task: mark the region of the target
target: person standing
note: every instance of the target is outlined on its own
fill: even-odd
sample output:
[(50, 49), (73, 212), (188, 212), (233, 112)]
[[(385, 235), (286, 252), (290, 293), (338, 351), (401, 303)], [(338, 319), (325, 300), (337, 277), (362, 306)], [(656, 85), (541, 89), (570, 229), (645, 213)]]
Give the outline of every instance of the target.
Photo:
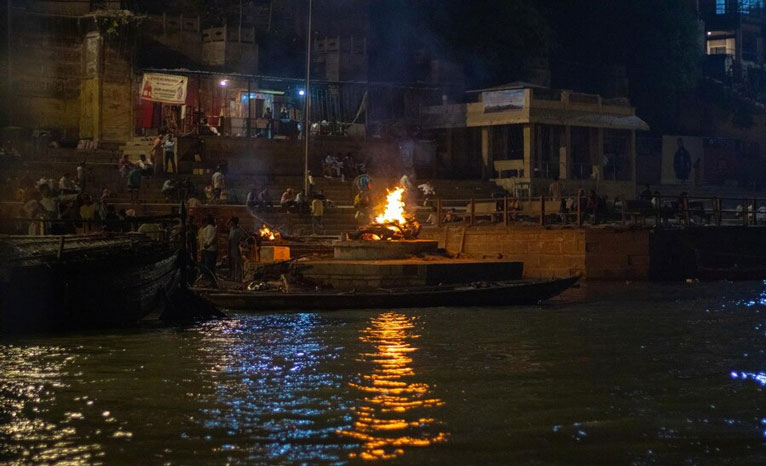
[(154, 174), (155, 176), (159, 175), (162, 169), (163, 161), (163, 135), (161, 132), (153, 141), (151, 152), (151, 160), (154, 170)]
[(86, 162), (82, 161), (77, 165), (76, 170), (76, 183), (81, 191), (85, 191), (86, 187), (86, 177), (85, 166)]
[(221, 200), (221, 195), (225, 188), (224, 177), (220, 164), (216, 169), (212, 176), (213, 199), (216, 203)]
[(163, 145), (164, 149), (164, 154), (165, 170), (168, 174), (170, 171), (170, 165), (173, 164), (173, 172), (176, 173), (177, 171), (177, 167), (175, 161), (175, 141), (172, 133), (169, 133)]
[(562, 185), (559, 180), (558, 176), (554, 176), (553, 180), (549, 186), (549, 195), (552, 199), (553, 205), (557, 207), (559, 213), (563, 213), (566, 211), (566, 207), (565, 202), (562, 198)]
[(245, 232), (239, 225), (239, 217), (233, 216), (230, 221), (230, 228), (228, 240), (228, 250), (230, 269), (230, 279), (237, 282), (241, 282), (243, 277), (243, 263), (240, 248), (240, 244), (246, 236)]
[(218, 253), (217, 236), (217, 231), (215, 219), (212, 215), (208, 215), (206, 221), (206, 226), (201, 230), (200, 237), (202, 248), (202, 274), (208, 278), (211, 288), (217, 288), (217, 281), (215, 275), (215, 271)]
[(324, 200), (316, 196), (312, 201), (310, 207), (312, 218), (312, 230), (313, 234), (319, 234), (323, 233), (323, 226), (324, 204)]
[(199, 228), (195, 221), (194, 215), (190, 215), (187, 221), (186, 236), (186, 249), (192, 264), (196, 264), (198, 260), (198, 236)]
[(142, 175), (141, 169), (137, 165), (133, 165), (128, 173), (127, 178), (127, 188), (130, 194), (130, 200), (131, 204), (137, 203), (139, 198), (139, 193)]

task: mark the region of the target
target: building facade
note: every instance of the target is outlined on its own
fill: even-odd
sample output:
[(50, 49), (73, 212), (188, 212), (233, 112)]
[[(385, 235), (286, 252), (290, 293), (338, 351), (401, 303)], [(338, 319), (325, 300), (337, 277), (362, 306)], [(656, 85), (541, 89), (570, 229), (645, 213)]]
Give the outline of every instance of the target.
[(596, 185), (617, 195), (632, 196), (635, 188), (636, 132), (649, 129), (625, 99), (604, 99), (597, 95), (576, 93), (571, 91), (545, 88), (520, 83), (470, 92), (472, 102), (428, 107), (424, 109), (422, 125), (435, 133), (437, 141), (437, 156), (443, 176), (456, 176), (460, 173), (467, 177), (479, 176), (490, 179), (521, 195), (534, 195), (546, 192), (551, 179), (559, 178), (566, 185), (588, 188)]

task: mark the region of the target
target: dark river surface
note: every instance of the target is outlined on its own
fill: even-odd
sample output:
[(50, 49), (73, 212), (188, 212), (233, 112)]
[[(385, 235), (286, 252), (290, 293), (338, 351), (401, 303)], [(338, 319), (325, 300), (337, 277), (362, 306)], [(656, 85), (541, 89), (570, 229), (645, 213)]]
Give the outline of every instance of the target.
[(496, 308), (450, 308), (348, 311), (321, 313), (232, 314), (233, 319), (180, 328), (145, 326), (137, 329), (0, 340), (0, 464), (339, 464), (373, 462), (388, 464), (530, 464), (534, 465), (627, 464), (693, 465), (700, 464), (766, 465), (766, 283), (720, 283), (706, 284), (590, 284), (541, 306)]

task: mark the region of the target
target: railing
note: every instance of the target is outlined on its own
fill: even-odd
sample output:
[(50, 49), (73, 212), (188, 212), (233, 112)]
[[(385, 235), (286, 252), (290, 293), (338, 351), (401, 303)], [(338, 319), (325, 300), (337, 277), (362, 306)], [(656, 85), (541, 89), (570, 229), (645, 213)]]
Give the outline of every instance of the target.
[(766, 199), (752, 199), (705, 197), (684, 197), (656, 196), (652, 199), (622, 200), (618, 199), (612, 203), (590, 198), (581, 190), (575, 195), (555, 199), (549, 196), (483, 198), (479, 199), (435, 199), (428, 201), (435, 215), (432, 225), (459, 224), (471, 226), (482, 223), (510, 225), (514, 224), (541, 225), (562, 224), (579, 226), (605, 223), (626, 225), (631, 224), (651, 225), (657, 227), (685, 227), (711, 225), (740, 225), (745, 226), (766, 225)]
[(501, 198), (467, 199), (437, 199), (429, 201), (435, 213), (435, 225), (442, 226), (446, 224), (461, 223), (471, 226), (480, 223), (501, 223), (507, 226), (513, 223), (537, 224), (544, 226), (552, 222), (583, 224), (586, 204), (584, 203), (585, 197), (581, 196), (581, 202), (577, 202), (575, 198), (555, 200), (548, 196), (526, 197), (519, 198), (506, 196)]

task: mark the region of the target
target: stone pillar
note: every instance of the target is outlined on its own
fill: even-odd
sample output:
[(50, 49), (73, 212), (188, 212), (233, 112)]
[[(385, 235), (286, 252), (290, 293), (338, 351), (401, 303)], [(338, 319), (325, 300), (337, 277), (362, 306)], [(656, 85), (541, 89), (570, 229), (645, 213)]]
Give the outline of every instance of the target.
[(481, 127), (481, 144), (482, 166), (482, 179), (487, 180), (493, 177), (494, 166), (493, 161), (490, 132), (491, 132), (491, 127)]
[(604, 176), (603, 153), (603, 128), (590, 128), (589, 134), (591, 138), (589, 147), (590, 151), (591, 172), (591, 176), (597, 181), (603, 180)]
[(524, 166), (524, 177), (528, 179), (532, 179), (532, 169), (534, 165), (535, 152), (534, 129), (534, 125), (530, 123), (523, 126)]
[(83, 49), (82, 72), (80, 100), (80, 138), (92, 139), (97, 142), (101, 137), (101, 103), (102, 99), (104, 39), (98, 32), (90, 32), (84, 37), (82, 45)]
[(631, 129), (628, 141), (628, 149), (629, 159), (631, 166), (631, 180), (633, 188), (633, 198), (637, 198), (638, 192), (638, 188), (636, 184), (637, 180), (637, 169), (636, 146), (636, 131)]
[(559, 148), (559, 179), (565, 180), (569, 178), (569, 157), (571, 149), (571, 127), (568, 125), (563, 127), (560, 147)]

